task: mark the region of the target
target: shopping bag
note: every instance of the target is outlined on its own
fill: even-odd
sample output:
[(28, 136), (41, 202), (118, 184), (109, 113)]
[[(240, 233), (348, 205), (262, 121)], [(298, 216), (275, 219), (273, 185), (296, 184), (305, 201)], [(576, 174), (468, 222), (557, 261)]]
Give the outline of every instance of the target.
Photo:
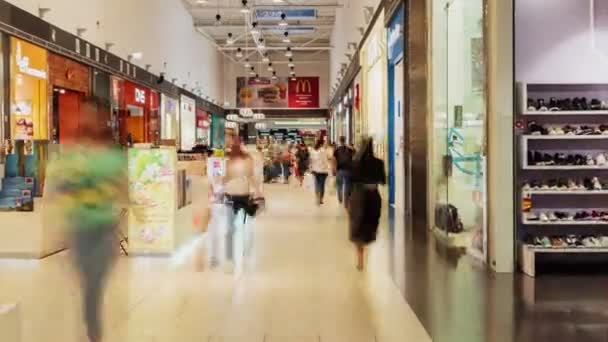
[(304, 185), (305, 189), (312, 191), (314, 191), (315, 184), (313, 183), (315, 182), (314, 177), (312, 173), (306, 173), (304, 177)]

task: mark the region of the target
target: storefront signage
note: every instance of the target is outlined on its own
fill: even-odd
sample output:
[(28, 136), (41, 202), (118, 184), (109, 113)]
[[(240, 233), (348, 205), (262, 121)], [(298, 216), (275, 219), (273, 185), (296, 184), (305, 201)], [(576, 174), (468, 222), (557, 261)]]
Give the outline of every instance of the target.
[(388, 58), (392, 63), (396, 63), (400, 60), (403, 55), (404, 49), (404, 18), (403, 11), (397, 10), (395, 15), (391, 20), (388, 29), (387, 39), (388, 53)]
[(134, 92), (135, 92), (134, 96), (135, 102), (143, 104), (147, 103), (146, 102), (146, 94), (145, 90), (135, 88)]
[(319, 77), (299, 77), (290, 79), (288, 88), (289, 108), (319, 108)]
[(37, 69), (30, 65), (30, 57), (25, 54), (22, 48), (22, 42), (18, 41), (16, 43), (16, 54), (15, 52), (16, 64), (20, 72), (30, 76), (42, 79), (47, 79), (47, 74), (46, 70), (41, 69)]

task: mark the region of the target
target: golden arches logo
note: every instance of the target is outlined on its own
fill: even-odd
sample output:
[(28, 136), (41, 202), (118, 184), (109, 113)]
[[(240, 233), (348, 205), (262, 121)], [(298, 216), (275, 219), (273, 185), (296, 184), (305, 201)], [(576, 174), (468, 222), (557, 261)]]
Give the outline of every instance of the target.
[(298, 80), (296, 84), (296, 93), (299, 94), (311, 94), (312, 92), (312, 86), (310, 81), (308, 80)]

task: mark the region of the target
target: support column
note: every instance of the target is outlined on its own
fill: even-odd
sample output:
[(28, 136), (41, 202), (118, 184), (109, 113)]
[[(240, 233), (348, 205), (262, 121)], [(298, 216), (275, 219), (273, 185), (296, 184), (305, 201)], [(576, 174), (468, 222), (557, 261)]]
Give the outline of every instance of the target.
[(407, 61), (405, 72), (405, 93), (407, 116), (405, 121), (406, 157), (405, 166), (410, 173), (407, 178), (410, 183), (408, 187), (409, 191), (409, 198), (407, 202), (411, 203), (411, 221), (413, 229), (428, 231), (429, 227), (428, 198), (428, 171), (429, 164), (428, 135), (428, 119), (429, 115), (428, 94), (428, 63), (430, 56), (428, 49), (428, 30), (427, 1), (419, 0), (408, 0), (406, 4), (406, 41), (405, 54)]
[(515, 229), (514, 210), (514, 141), (513, 136), (514, 114), (514, 46), (513, 0), (487, 0), (487, 21), (488, 89), (488, 111), (487, 122), (488, 144), (487, 148), (488, 162), (488, 240), (489, 264), (495, 272), (514, 272), (514, 233)]

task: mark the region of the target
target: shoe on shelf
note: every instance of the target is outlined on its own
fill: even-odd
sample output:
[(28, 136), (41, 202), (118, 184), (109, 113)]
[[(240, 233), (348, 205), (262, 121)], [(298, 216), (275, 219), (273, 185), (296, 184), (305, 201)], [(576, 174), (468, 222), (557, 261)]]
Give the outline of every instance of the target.
[(542, 236), (540, 237), (535, 237), (534, 240), (534, 244), (539, 247), (547, 248), (551, 247), (551, 240), (546, 236)]
[(602, 185), (599, 180), (598, 177), (594, 177), (593, 176), (592, 181), (593, 190), (597, 190), (598, 191), (602, 190)]
[(545, 101), (544, 99), (539, 99), (537, 103), (537, 107), (539, 111), (548, 111), (548, 107), (546, 106)]
[(595, 166), (595, 162), (594, 158), (590, 155), (587, 155), (586, 160), (586, 165), (591, 166)]
[(568, 247), (579, 247), (580, 243), (578, 236), (574, 235), (567, 235), (564, 240)]
[(608, 247), (608, 236), (602, 236), (598, 238), (598, 239), (600, 243), (601, 247)]
[(568, 155), (567, 155), (563, 153), (556, 153), (553, 157), (553, 159), (556, 165), (568, 165)]
[(529, 111), (536, 111), (538, 107), (538, 105), (537, 101), (531, 98), (528, 98), (527, 103), (528, 112)]
[(601, 109), (603, 110), (607, 110), (608, 108), (608, 102), (604, 101), (601, 101)]
[(524, 192), (531, 191), (532, 189), (532, 188), (529, 182), (525, 181), (522, 187), (522, 191)]
[(539, 181), (535, 181), (531, 182), (531, 189), (534, 190), (540, 190), (541, 188), (541, 182)]
[(607, 164), (606, 155), (605, 157), (604, 153), (599, 153), (595, 160), (595, 164), (598, 166), (603, 166)]
[(539, 217), (536, 213), (532, 212), (529, 212), (524, 214), (524, 219), (527, 221), (539, 221)]
[(593, 110), (601, 110), (602, 108), (602, 106), (601, 101), (595, 98), (593, 98), (590, 103), (590, 109)]
[(557, 179), (550, 179), (548, 182), (549, 190), (554, 190), (554, 191), (559, 189), (558, 184), (558, 183)]
[(558, 221), (558, 217), (556, 216), (554, 212), (550, 212), (548, 215), (548, 218), (550, 222), (554, 222)]
[(563, 248), (567, 247), (567, 246), (566, 242), (562, 238), (558, 236), (555, 236), (551, 238), (551, 247), (556, 248)]
[(543, 212), (539, 214), (539, 220), (542, 222), (549, 222), (549, 218), (547, 214)]
[(568, 185), (568, 190), (573, 191), (575, 191), (579, 190), (579, 186), (574, 179), (569, 179), (568, 182), (567, 187)]
[(559, 179), (558, 182), (558, 190), (562, 191), (566, 191), (570, 188), (568, 188), (568, 183), (566, 179)]
[(582, 239), (582, 245), (585, 247), (592, 248), (597, 246), (596, 239), (592, 236), (587, 236)]
[(545, 182), (543, 182), (542, 185), (541, 185), (539, 190), (543, 191), (547, 191), (551, 190), (551, 189), (550, 185)]
[(582, 97), (579, 102), (582, 110), (589, 110), (590, 108), (588, 101), (586, 97)]

